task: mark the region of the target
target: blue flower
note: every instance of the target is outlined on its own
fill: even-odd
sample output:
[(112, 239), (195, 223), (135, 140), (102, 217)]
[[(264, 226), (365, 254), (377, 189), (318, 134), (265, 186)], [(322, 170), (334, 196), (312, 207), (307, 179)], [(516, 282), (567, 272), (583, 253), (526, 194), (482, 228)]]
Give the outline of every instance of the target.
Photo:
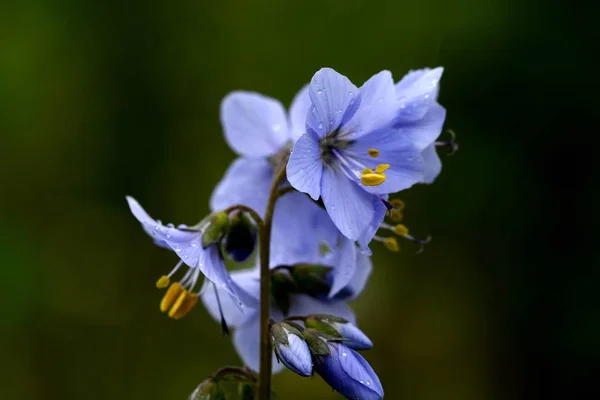
[(424, 162), (424, 174), (421, 180), (422, 183), (432, 183), (441, 170), (441, 162), (435, 150), (435, 141), (441, 133), (445, 119), (446, 111), (437, 101), (439, 90), (439, 81), (443, 72), (443, 67), (432, 69), (426, 68), (419, 70), (411, 71), (400, 80), (395, 86), (396, 93), (398, 100), (401, 104), (401, 110), (396, 119), (394, 126), (398, 133), (409, 136), (417, 148), (421, 149)]
[(314, 367), (316, 372), (337, 392), (349, 399), (373, 400), (382, 399), (384, 395), (383, 389), (379, 379), (374, 370), (362, 356), (353, 350), (340, 343), (327, 342), (329, 347), (331, 354), (327, 356), (319, 355), (314, 355)]
[[(424, 173), (422, 151), (415, 139), (430, 133), (416, 128), (407, 134), (410, 127), (406, 125), (406, 115), (417, 112), (412, 108), (418, 99), (399, 97), (391, 75), (388, 71), (383, 71), (370, 78), (359, 90), (344, 76), (329, 68), (323, 68), (315, 74), (309, 86), (309, 93), (312, 105), (307, 115), (306, 132), (295, 144), (287, 167), (287, 178), (292, 186), (316, 199), (321, 198), (329, 215), (337, 227), (347, 237), (355, 241), (365, 236), (365, 231), (372, 231), (371, 225), (382, 222), (374, 206), (377, 196), (396, 192), (405, 189), (422, 180)], [(437, 87), (437, 78), (431, 77), (427, 87)], [(422, 97), (432, 95), (423, 93)]]
[(313, 365), (311, 353), (307, 344), (299, 331), (289, 324), (285, 323), (275, 323), (271, 328), (271, 341), (275, 353), (279, 361), (289, 369), (298, 374), (307, 377), (312, 375), (313, 369)]
[[(219, 299), (224, 318), (229, 326), (234, 328), (233, 337), (234, 346), (242, 361), (252, 369), (258, 372), (259, 364), (259, 335), (260, 329), (258, 308), (247, 310), (244, 314), (229, 298), (225, 297), (222, 289), (209, 288), (201, 294), (202, 301), (215, 320), (220, 321)], [(358, 253), (357, 268), (354, 276), (348, 286), (348, 292), (353, 294), (343, 300), (333, 299), (326, 300), (318, 299), (302, 294), (291, 294), (288, 315), (304, 315), (323, 314), (334, 315), (345, 319), (352, 323), (356, 324), (356, 319), (351, 309), (347, 306), (346, 301), (356, 298), (364, 287), (371, 269), (370, 258)], [(258, 300), (260, 293), (259, 270), (254, 268), (252, 269), (232, 272), (231, 276), (238, 286)], [(276, 321), (281, 321), (284, 317), (283, 311), (272, 305), (269, 316)], [(273, 363), (273, 373), (282, 371), (283, 365), (278, 364), (274, 356)], [(342, 292), (346, 291), (345, 287)]]
[[(157, 286), (162, 288), (169, 286), (171, 276), (185, 263), (189, 268), (181, 282), (172, 284), (160, 307), (165, 311), (173, 306), (180, 295), (186, 295), (192, 307), (195, 301), (194, 292), (201, 273), (232, 297), (237, 307), (243, 306), (254, 307), (258, 306), (258, 300), (253, 296), (249, 296), (246, 291), (240, 289), (230, 276), (226, 269), (217, 243), (208, 245), (205, 249), (202, 245), (202, 235), (208, 227), (207, 223), (201, 223), (193, 227), (185, 225), (180, 225), (176, 228), (171, 224), (164, 226), (160, 221), (152, 219), (145, 211), (136, 200), (128, 196), (126, 198), (131, 211), (135, 217), (142, 225), (144, 229), (155, 241), (158, 245), (171, 249), (179, 256), (180, 260), (168, 276), (164, 276), (157, 282)], [(181, 296), (183, 301), (185, 296)]]

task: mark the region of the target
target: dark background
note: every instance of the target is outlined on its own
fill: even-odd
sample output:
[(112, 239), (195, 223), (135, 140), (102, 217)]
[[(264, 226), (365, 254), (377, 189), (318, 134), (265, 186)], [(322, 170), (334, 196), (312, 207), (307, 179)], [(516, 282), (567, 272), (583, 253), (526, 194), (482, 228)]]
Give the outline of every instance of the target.
[[(398, 80), (408, 69), (444, 65), (440, 102), (448, 109), (446, 127), (457, 131), (461, 149), (454, 157), (443, 157), (444, 170), (434, 185), (417, 187), (405, 193), (407, 223), (415, 234), (433, 234), (434, 240), (420, 256), (409, 242), (398, 255), (376, 246), (375, 271), (364, 295), (353, 304), (362, 328), (374, 340), (375, 348), (365, 354), (380, 376), (388, 399), (445, 400), (587, 398), (597, 387), (600, 352), (600, 258), (597, 253), (599, 192), (594, 174), (598, 120), (596, 46), (599, 6), (569, 6), (547, 1), (490, 0), (428, 1), (181, 1), (161, 2), (4, 0), (0, 9), (0, 301), (0, 399), (184, 399), (204, 377), (223, 365), (239, 363), (230, 341), (201, 306), (181, 321), (170, 320), (157, 309), (161, 294), (153, 284), (176, 263), (173, 255), (152, 245), (126, 207), (124, 196), (131, 193), (154, 215), (165, 221), (194, 223), (207, 213), (209, 194), (235, 156), (223, 140), (218, 111), (221, 98), (235, 88), (253, 90), (278, 98), (286, 105), (319, 67), (331, 66), (359, 84), (381, 69), (390, 69)], [(286, 371), (273, 379), (279, 399), (338, 398), (319, 378), (304, 379)]]

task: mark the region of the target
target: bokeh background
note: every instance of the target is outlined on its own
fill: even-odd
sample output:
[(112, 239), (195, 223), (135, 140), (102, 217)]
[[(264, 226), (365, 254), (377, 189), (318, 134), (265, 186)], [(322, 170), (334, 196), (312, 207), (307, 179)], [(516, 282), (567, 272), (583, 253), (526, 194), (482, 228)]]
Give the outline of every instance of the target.
[[(434, 240), (420, 256), (408, 242), (399, 255), (376, 248), (375, 271), (364, 295), (353, 304), (361, 325), (377, 345), (365, 355), (380, 375), (388, 399), (444, 400), (588, 398), (597, 388), (600, 355), (599, 258), (597, 251), (598, 201), (594, 137), (599, 133), (596, 57), (598, 6), (574, 7), (540, 0), (374, 1), (148, 1), (3, 0), (0, 9), (0, 293), (0, 398), (10, 400), (185, 399), (196, 385), (220, 366), (239, 362), (229, 340), (201, 306), (179, 322), (160, 314), (155, 280), (175, 264), (173, 255), (152, 245), (126, 207), (124, 195), (133, 194), (155, 216), (174, 223), (195, 222), (207, 213), (210, 193), (234, 157), (221, 136), (219, 102), (232, 89), (256, 90), (287, 103), (321, 66), (332, 66), (359, 84), (381, 69), (390, 69), (398, 79), (410, 69), (444, 65), (440, 102), (448, 108), (447, 127), (457, 131), (461, 151), (444, 159), (444, 171), (434, 185), (417, 187), (404, 194), (407, 223), (416, 234), (433, 234)], [(318, 377), (305, 380), (287, 371), (273, 378), (280, 399), (339, 399)]]

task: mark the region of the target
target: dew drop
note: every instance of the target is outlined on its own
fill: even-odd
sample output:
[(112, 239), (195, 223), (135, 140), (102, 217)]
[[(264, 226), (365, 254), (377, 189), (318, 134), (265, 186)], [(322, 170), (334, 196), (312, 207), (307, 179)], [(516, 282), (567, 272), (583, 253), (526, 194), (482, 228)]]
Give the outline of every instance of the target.
[(199, 245), (195, 242), (192, 242), (191, 246), (195, 248), (196, 247)]
[(316, 114), (317, 112), (316, 107), (313, 106), (312, 108), (312, 112)]
[(424, 95), (424, 99), (428, 99), (430, 96), (431, 95), (428, 94)]
[(349, 93), (349, 96), (353, 96), (354, 95), (353, 91), (349, 91), (348, 95)]
[(277, 123), (275, 124), (273, 124), (272, 127), (273, 132), (277, 132), (276, 133), (280, 131), (281, 129), (281, 124)]
[(320, 123), (319, 122), (318, 129), (323, 129), (323, 125), (324, 124)]
[(369, 385), (371, 384), (370, 381), (367, 381), (366, 384)]
[(342, 355), (345, 357), (347, 356), (347, 353), (345, 352), (344, 351)]
[(364, 384), (364, 381), (362, 380), (358, 381), (362, 384)]
[(319, 95), (323, 94), (323, 90), (319, 89), (317, 91), (318, 96)]
[(342, 110), (340, 107), (336, 112), (339, 114), (343, 113), (342, 112)]

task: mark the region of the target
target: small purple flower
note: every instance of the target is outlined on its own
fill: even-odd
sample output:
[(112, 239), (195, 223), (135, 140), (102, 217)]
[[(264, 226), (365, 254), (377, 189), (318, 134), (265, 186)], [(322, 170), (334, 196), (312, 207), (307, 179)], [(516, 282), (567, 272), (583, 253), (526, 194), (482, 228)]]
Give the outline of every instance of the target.
[(362, 356), (353, 350), (343, 344), (328, 342), (327, 344), (330, 350), (330, 355), (314, 355), (314, 370), (337, 392), (349, 399), (374, 400), (382, 399), (384, 395), (383, 388), (379, 379), (374, 370)]
[(405, 189), (422, 180), (424, 168), (420, 150), (416, 147), (410, 135), (398, 134), (393, 125), (401, 111), (403, 103), (398, 100), (392, 76), (387, 70), (373, 76), (359, 89), (344, 76), (329, 68), (323, 68), (315, 74), (309, 86), (309, 93), (312, 105), (307, 115), (306, 132), (295, 144), (287, 167), (287, 177), (291, 185), (298, 190), (308, 194), (315, 200), (321, 198), (329, 215), (339, 230), (349, 239), (358, 240), (373, 222), (375, 214), (374, 199), (378, 195), (392, 193)]
[(226, 269), (220, 253), (218, 243), (211, 244), (203, 248), (202, 238), (205, 231), (208, 227), (208, 222), (202, 222), (196, 226), (190, 227), (186, 225), (180, 225), (176, 228), (171, 224), (164, 226), (160, 221), (152, 219), (145, 211), (136, 200), (128, 196), (126, 198), (131, 211), (135, 217), (142, 225), (144, 229), (155, 241), (159, 246), (169, 248), (179, 256), (180, 261), (168, 275), (161, 278), (157, 284), (160, 288), (169, 286), (171, 276), (185, 263), (190, 268), (178, 286), (188, 293), (193, 293), (201, 273), (231, 296), (235, 300), (237, 307), (241, 306), (254, 307), (259, 303), (255, 297), (250, 296), (233, 281)]
[[(259, 335), (260, 329), (258, 308), (250, 309), (243, 312), (228, 298), (223, 295), (223, 289), (208, 288), (201, 295), (202, 302), (215, 320), (220, 321), (221, 317), (219, 310), (219, 298), (224, 318), (230, 328), (234, 328), (233, 339), (234, 346), (242, 361), (252, 369), (258, 372), (259, 364)], [(288, 315), (303, 315), (326, 314), (340, 317), (354, 324), (356, 323), (356, 317), (345, 302), (358, 296), (365, 284), (367, 276), (371, 269), (371, 264), (367, 257), (359, 253), (360, 260), (354, 276), (348, 286), (349, 290), (353, 292), (354, 296), (343, 300), (332, 299), (326, 300), (318, 299), (302, 294), (290, 294)], [(254, 268), (246, 270), (232, 272), (231, 276), (238, 286), (250, 295), (258, 299), (260, 294), (259, 269)], [(269, 316), (276, 321), (281, 321), (284, 317), (283, 311), (272, 305)], [(273, 373), (282, 371), (283, 365), (278, 364), (274, 356), (273, 367)]]

